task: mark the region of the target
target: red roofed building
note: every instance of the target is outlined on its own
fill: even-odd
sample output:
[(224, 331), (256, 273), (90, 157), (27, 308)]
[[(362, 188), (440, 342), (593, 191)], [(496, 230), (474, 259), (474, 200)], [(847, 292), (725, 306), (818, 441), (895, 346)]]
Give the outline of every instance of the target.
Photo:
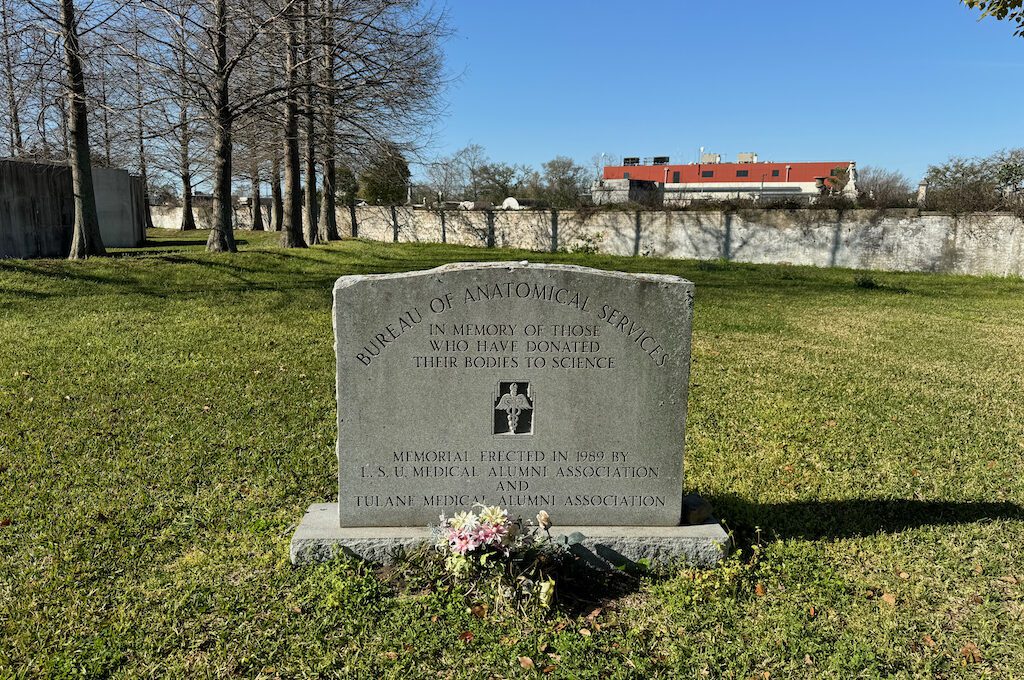
[[(682, 164), (669, 164), (667, 158), (657, 157), (650, 163), (642, 164), (639, 158), (626, 158), (623, 165), (604, 167), (602, 177), (591, 189), (596, 204), (633, 201), (642, 202), (656, 193), (664, 204), (685, 203), (701, 199), (736, 199), (773, 200), (788, 198), (809, 201), (829, 191), (836, 173), (845, 175), (856, 166), (850, 161), (814, 162), (758, 162), (755, 154), (740, 154), (740, 162), (722, 163), (718, 154), (704, 154), (702, 163)], [(844, 190), (855, 191), (855, 182), (850, 182)]]

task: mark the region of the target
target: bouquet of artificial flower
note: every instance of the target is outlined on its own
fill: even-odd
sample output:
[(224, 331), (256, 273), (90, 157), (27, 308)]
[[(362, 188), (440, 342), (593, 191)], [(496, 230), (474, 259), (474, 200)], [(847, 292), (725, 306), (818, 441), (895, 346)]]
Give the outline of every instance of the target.
[(480, 509), (479, 515), (471, 511), (460, 512), (449, 518), (441, 514), (439, 527), (434, 528), (436, 548), (447, 554), (447, 562), (449, 569), (456, 573), (465, 572), (470, 566), (472, 561), (478, 561), (482, 566), (494, 555), (508, 556), (520, 532), (520, 522), (509, 519), (507, 510), (496, 506), (485, 506), (477, 504)]
[[(469, 511), (459, 512), (452, 517), (440, 516), (440, 525), (432, 528), (436, 548), (446, 555), (446, 568), (456, 576), (465, 576), (475, 568), (484, 568), (496, 563), (502, 564), (510, 575), (514, 573), (518, 579), (535, 582), (524, 575), (539, 576), (541, 565), (545, 562), (542, 553), (557, 551), (559, 547), (552, 542), (549, 532), (552, 523), (546, 510), (537, 514), (537, 526), (527, 525), (520, 519), (510, 519), (507, 510), (500, 507), (475, 504), (477, 512)], [(546, 606), (553, 594), (553, 581), (545, 577), (540, 600)]]

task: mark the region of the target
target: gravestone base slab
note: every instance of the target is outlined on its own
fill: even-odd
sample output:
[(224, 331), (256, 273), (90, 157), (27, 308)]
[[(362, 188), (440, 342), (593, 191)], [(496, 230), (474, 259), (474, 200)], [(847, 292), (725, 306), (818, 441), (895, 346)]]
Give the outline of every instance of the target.
[[(609, 569), (634, 564), (642, 560), (655, 564), (681, 562), (700, 567), (711, 567), (724, 559), (731, 547), (731, 539), (718, 522), (710, 518), (701, 524), (677, 526), (573, 526), (552, 528), (552, 537), (570, 536), (571, 550), (585, 562), (598, 569)], [(311, 505), (291, 539), (290, 556), (293, 564), (300, 565), (324, 561), (344, 553), (376, 564), (390, 564), (402, 553), (419, 547), (431, 541), (430, 531), (425, 527), (338, 527), (338, 506), (335, 502)]]

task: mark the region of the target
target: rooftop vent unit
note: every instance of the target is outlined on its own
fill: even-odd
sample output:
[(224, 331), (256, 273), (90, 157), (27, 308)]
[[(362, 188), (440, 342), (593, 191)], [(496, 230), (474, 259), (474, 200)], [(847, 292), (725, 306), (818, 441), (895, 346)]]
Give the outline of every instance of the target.
[(653, 158), (653, 165), (665, 165), (669, 164), (670, 158), (667, 156), (657, 156)]
[(640, 157), (624, 157), (623, 160), (623, 166), (636, 166), (640, 165)]
[(758, 159), (757, 154), (752, 152), (746, 152), (737, 154), (737, 163), (756, 163)]
[(701, 164), (714, 164), (721, 163), (721, 155), (716, 153), (701, 153), (700, 160)]

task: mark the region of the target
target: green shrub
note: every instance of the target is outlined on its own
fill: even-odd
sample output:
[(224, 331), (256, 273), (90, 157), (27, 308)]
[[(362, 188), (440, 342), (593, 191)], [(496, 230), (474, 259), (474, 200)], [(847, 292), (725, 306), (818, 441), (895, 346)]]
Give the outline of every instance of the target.
[(872, 276), (864, 274), (859, 274), (854, 277), (854, 285), (859, 288), (868, 289), (879, 289), (881, 286)]

